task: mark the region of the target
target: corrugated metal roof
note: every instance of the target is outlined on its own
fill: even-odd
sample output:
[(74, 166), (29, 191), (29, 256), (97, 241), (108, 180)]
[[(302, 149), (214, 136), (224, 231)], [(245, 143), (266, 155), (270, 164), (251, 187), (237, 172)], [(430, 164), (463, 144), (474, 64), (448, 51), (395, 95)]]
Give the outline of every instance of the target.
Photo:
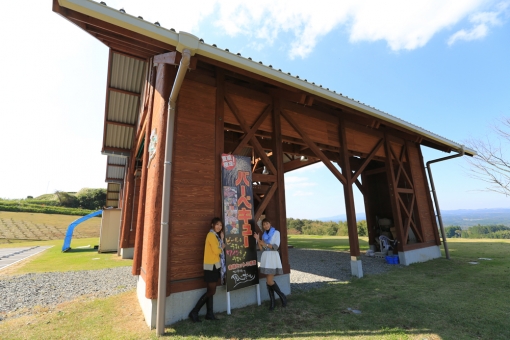
[(122, 179), (124, 178), (124, 174), (125, 172), (123, 168), (118, 167), (114, 167), (108, 166), (107, 177), (109, 179)]
[(132, 143), (134, 131), (131, 127), (120, 126), (112, 124), (107, 124), (105, 133), (106, 135), (105, 146), (109, 147), (125, 149), (129, 151)]
[(107, 105), (105, 117), (105, 124), (103, 154), (122, 155), (128, 156), (133, 146), (133, 139), (135, 136), (137, 119), (140, 108), (140, 98), (142, 94), (147, 65), (147, 62), (121, 54), (113, 52), (109, 69), (109, 85), (107, 95)]
[(120, 184), (114, 183), (108, 183), (107, 190), (107, 194), (106, 205), (107, 207), (111, 207), (118, 208), (119, 204), (120, 192)]
[(109, 183), (123, 183), (125, 174), (125, 169), (127, 158), (124, 157), (108, 156), (107, 159), (106, 179), (105, 181)]
[(124, 157), (108, 156), (107, 159), (108, 164), (111, 165), (121, 165), (123, 166), (127, 164), (127, 159), (128, 158)]
[[(191, 34), (184, 32), (176, 33), (174, 29), (167, 29), (160, 26), (159, 22), (149, 23), (141, 18), (90, 0), (59, 0), (60, 5), (102, 20), (162, 42), (176, 46), (177, 50), (190, 49), (192, 54), (196, 53), (263, 76), (282, 83), (346, 106), (367, 114), (383, 121), (389, 122), (459, 151), (463, 149), (462, 145), (401, 119), (363, 103), (323, 87), (314, 83), (274, 68), (270, 65), (264, 65), (261, 61), (257, 62), (249, 58), (242, 57), (240, 53), (235, 54), (226, 49), (220, 49), (215, 44), (209, 45)], [(119, 84), (127, 85), (129, 77), (136, 78), (135, 74), (139, 75), (140, 70), (133, 69), (135, 63), (129, 64), (130, 60), (119, 60), (113, 68), (119, 72), (123, 69), (131, 74), (125, 78), (121, 77), (120, 72), (115, 78)], [(472, 155), (476, 154), (475, 150), (465, 149), (465, 152)]]
[(113, 91), (109, 91), (109, 104), (107, 117), (109, 121), (121, 122), (122, 123), (135, 124), (139, 105), (139, 96), (130, 95)]
[(115, 88), (137, 93), (141, 92), (143, 84), (143, 80), (145, 75), (145, 68), (147, 63), (140, 60), (116, 53), (114, 53), (112, 63), (112, 71), (110, 83), (110, 86)]

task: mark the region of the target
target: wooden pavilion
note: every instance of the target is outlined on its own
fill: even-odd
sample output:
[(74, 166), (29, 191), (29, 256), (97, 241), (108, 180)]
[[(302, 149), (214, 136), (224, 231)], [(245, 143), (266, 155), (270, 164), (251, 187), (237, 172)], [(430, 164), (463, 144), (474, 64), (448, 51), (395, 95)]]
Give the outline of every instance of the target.
[[(348, 226), (352, 273), (359, 277), (363, 276), (356, 223), (353, 193), (356, 189), (363, 193), (370, 243), (376, 245), (378, 219), (383, 217), (391, 221), (401, 263), (407, 264), (440, 257), (440, 237), (421, 150), (424, 146), (447, 152), (475, 154), (456, 143), (341, 94), (259, 62), (208, 44), (189, 33), (174, 31), (91, 0), (53, 0), (54, 11), (95, 37), (110, 48), (108, 68), (102, 153), (107, 156), (108, 205), (122, 208), (120, 255), (134, 259), (133, 273), (138, 279), (138, 297), (150, 327), (156, 326), (158, 291), (166, 292), (164, 322), (168, 324), (186, 317), (193, 302), (205, 286), (202, 277), (203, 244), (211, 217), (222, 215), (220, 157), (224, 152), (252, 158), (255, 221), (263, 214), (270, 218), (282, 234), (281, 257), (285, 274), (276, 278), (282, 290), (290, 294), (290, 270), (287, 241), (284, 173), (321, 161), (343, 185)], [(254, 303), (254, 295), (240, 293), (231, 299), (233, 307)], [(218, 310), (225, 310), (225, 304), (219, 301), (214, 303)]]

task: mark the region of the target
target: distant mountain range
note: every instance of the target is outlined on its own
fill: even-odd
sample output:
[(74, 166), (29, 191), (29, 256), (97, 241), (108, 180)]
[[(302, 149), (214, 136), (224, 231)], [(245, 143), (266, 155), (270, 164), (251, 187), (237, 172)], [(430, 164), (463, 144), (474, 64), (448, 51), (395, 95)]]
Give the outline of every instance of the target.
[[(510, 226), (510, 209), (502, 208), (494, 208), (492, 209), (470, 209), (448, 210), (442, 210), (441, 214), (444, 226), (459, 226), (465, 228), (477, 225), (501, 225)], [(317, 220), (324, 221), (332, 221), (337, 222), (346, 220), (346, 214), (339, 215), (330, 217), (320, 218)], [(357, 213), (356, 216), (357, 221), (366, 219), (365, 213)]]

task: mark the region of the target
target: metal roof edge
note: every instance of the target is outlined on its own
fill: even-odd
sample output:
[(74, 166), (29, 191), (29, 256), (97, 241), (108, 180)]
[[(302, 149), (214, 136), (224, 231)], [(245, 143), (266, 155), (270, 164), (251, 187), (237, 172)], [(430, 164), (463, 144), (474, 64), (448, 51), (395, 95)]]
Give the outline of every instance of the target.
[(120, 11), (91, 0), (58, 0), (59, 5), (61, 6), (103, 21), (108, 22), (115, 25), (172, 45), (177, 46), (179, 42), (179, 37), (178, 33), (160, 26), (156, 25), (127, 13), (120, 12)]
[(196, 36), (183, 31), (178, 33), (148, 22), (144, 20), (96, 2), (91, 0), (58, 0), (59, 5), (138, 33), (175, 46), (179, 52), (188, 47), (193, 54), (199, 54), (257, 74), (332, 101), (349, 107), (369, 115), (389, 122), (419, 134), (437, 142), (446, 145), (460, 153), (463, 147), (465, 154), (476, 155), (476, 152), (457, 143), (384, 112), (376, 109), (353, 99), (334, 92), (265, 65), (261, 62), (257, 62), (200, 41)]

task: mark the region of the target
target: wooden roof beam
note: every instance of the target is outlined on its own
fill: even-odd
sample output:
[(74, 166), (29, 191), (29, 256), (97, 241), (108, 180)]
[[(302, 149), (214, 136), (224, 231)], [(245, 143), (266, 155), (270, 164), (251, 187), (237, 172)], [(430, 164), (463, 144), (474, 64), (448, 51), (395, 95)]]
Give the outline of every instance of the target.
[(285, 173), (291, 171), (307, 166), (313, 164), (320, 162), (320, 160), (318, 159), (313, 158), (309, 157), (308, 161), (302, 161), (299, 159), (284, 163), (284, 171)]
[(167, 44), (155, 39), (129, 30), (101, 20), (74, 11), (67, 8), (62, 7), (58, 4), (58, 0), (53, 0), (53, 11), (59, 14), (75, 23), (79, 22), (98, 27), (110, 32), (133, 39), (141, 44), (149, 44), (167, 51), (172, 51), (176, 50), (175, 46)]
[[(99, 39), (113, 42), (137, 49), (143, 49), (149, 53), (154, 55), (163, 53), (167, 51), (167, 49), (152, 45), (146, 42), (142, 42), (126, 36), (119, 34), (115, 32), (108, 31), (100, 27), (87, 24), (85, 24), (85, 30)], [(72, 22), (78, 22), (74, 20)]]

